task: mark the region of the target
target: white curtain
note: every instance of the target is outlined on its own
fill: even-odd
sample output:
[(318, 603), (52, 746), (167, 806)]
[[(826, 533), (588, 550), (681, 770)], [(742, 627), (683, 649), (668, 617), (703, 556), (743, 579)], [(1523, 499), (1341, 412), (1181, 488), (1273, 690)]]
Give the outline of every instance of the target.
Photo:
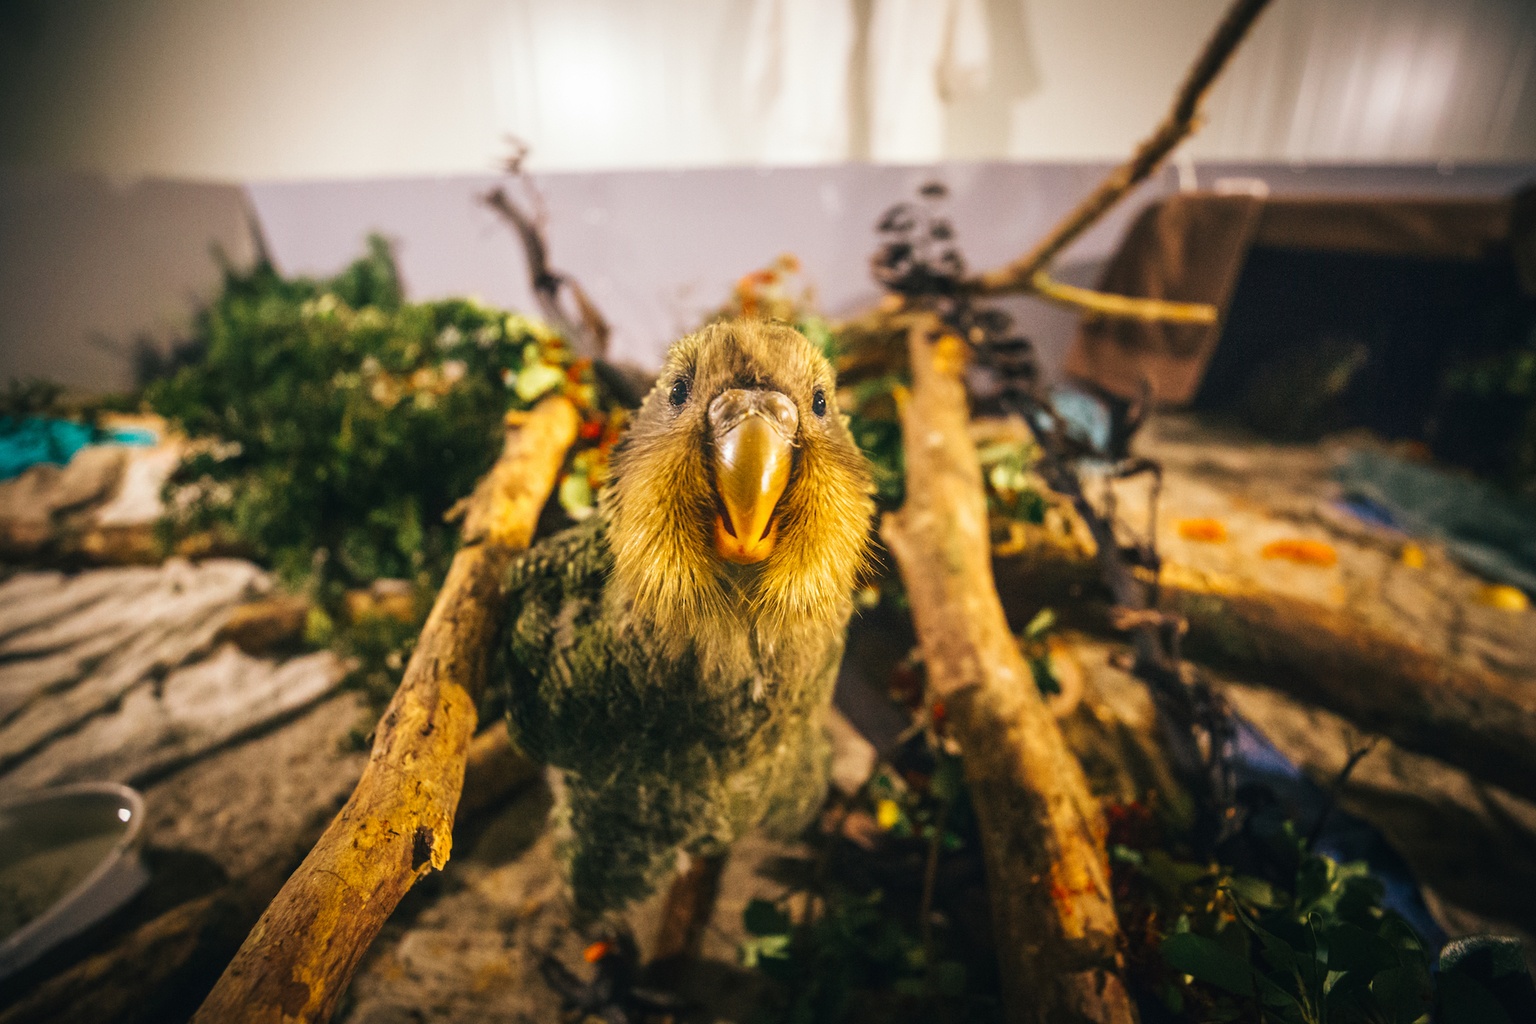
[(869, 103), (870, 156), (877, 161), (922, 162), (943, 159), (946, 106), (978, 93), (987, 83), (991, 54), (984, 0), (874, 0), (869, 28), (867, 95)]
[(807, 163), (847, 158), (849, 143), (849, 70), (855, 30), (851, 0), (755, 0), (746, 32), (743, 105), (755, 158), (781, 163)]
[(1267, 12), (1212, 95), (1208, 128), (1193, 143), (1196, 155), (1303, 161), (1468, 161), (1536, 158), (1536, 3), (1531, 0), (1280, 0)]

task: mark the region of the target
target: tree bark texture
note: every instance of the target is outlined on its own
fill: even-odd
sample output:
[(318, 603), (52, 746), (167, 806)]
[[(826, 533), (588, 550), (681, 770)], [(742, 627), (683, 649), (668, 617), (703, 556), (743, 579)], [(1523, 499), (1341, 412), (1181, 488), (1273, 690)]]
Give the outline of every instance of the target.
[(476, 701), (484, 685), (488, 658), (500, 613), (500, 580), (515, 551), (529, 543), (541, 508), (554, 485), (580, 420), (575, 408), (562, 397), (543, 401), (508, 437), (503, 454), (467, 505), (465, 544), (455, 557), (397, 692), (380, 722), (368, 764), (351, 798), (265, 912), (194, 1018), (198, 1023), (320, 1021), (328, 1019), (362, 957), (396, 905), (418, 878), (448, 863), (452, 826), (464, 779), (466, 759), (477, 721)]
[(1134, 1021), (1134, 1011), (1120, 975), (1119, 930), (1111, 897), (1103, 815), (1013, 639), (994, 585), (982, 478), (969, 432), (958, 339), (946, 336), (937, 318), (923, 318), (910, 327), (908, 340), (913, 386), (902, 411), (907, 496), (902, 509), (885, 517), (880, 534), (900, 567), (928, 674), (929, 700), (945, 703), (946, 717), (963, 751), (966, 777), (979, 819), (1008, 1017), (1019, 1024)]
[[(1536, 800), (1536, 691), (1524, 681), (1448, 661), (1351, 618), (1349, 614), (1291, 597), (1254, 590), (1225, 590), (1201, 587), (1196, 579), (1165, 579), (1161, 587), (1161, 611), (1183, 617), (1190, 627), (1183, 644), (1185, 654), (1248, 681), (1265, 685), (1345, 717), (1364, 730), (1385, 735), (1403, 747), (1433, 757), (1526, 798)], [(1108, 606), (1083, 597), (1105, 593), (1093, 555), (1077, 545), (1034, 530), (1023, 552), (998, 560), (999, 588), (1006, 603), (1022, 615), (1041, 606), (1056, 608), (1070, 624), (1098, 632), (1112, 632)]]

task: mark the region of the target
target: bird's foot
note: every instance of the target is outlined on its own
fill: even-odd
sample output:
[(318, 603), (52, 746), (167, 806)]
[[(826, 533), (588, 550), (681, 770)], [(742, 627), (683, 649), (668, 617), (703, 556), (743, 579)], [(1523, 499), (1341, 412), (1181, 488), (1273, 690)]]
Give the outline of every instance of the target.
[(541, 960), (541, 970), (546, 982), (560, 996), (568, 1020), (584, 1022), (594, 1020), (614, 1024), (659, 1024), (675, 1020), (683, 1007), (680, 1001), (669, 994), (638, 986), (639, 956), (635, 941), (627, 929), (607, 928), (600, 931), (583, 951), (583, 959), (593, 967), (590, 979), (584, 981), (551, 954), (546, 953)]

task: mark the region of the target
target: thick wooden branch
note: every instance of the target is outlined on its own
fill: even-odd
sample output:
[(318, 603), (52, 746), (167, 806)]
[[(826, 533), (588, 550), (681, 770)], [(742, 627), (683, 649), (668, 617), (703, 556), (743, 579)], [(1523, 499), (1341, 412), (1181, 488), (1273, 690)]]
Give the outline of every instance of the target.
[[(1436, 758), (1526, 798), (1536, 800), (1536, 696), (1528, 682), (1449, 662), (1415, 646), (1408, 639), (1386, 635), (1339, 611), (1273, 593), (1212, 589), (1183, 574), (1168, 572), (1160, 586), (1162, 611), (1185, 618), (1190, 629), (1183, 642), (1184, 653), (1250, 682), (1266, 685), (1341, 715), (1363, 729), (1389, 737), (1398, 745)], [(1090, 553), (1041, 531), (1035, 531), (1017, 553), (997, 561), (998, 587), (1006, 603), (1023, 616), (1044, 605), (1054, 608), (1072, 625), (1102, 633), (1114, 633), (1109, 605), (1083, 597), (1104, 591), (1100, 571)]]
[(1190, 69), (1167, 116), (1150, 137), (1144, 141), (1130, 159), (1116, 169), (1060, 223), (1028, 253), (1008, 265), (985, 273), (967, 283), (972, 291), (981, 294), (1026, 293), (1036, 291), (1036, 274), (1048, 267), (1052, 260), (1157, 168), (1172, 150), (1199, 127), (1200, 108), (1214, 81), (1270, 0), (1236, 0)]
[(905, 505), (884, 519), (880, 534), (900, 567), (928, 674), (929, 701), (942, 701), (964, 756), (966, 777), (979, 818), (1008, 1014), (1014, 1022), (1130, 1022), (1136, 1019), (1120, 974), (1118, 925), (1111, 896), (1101, 811), (1013, 639), (994, 585), (982, 475), (968, 429), (968, 412), (958, 364), (938, 357), (944, 346), (933, 345), (943, 328), (933, 317), (909, 329), (912, 388), (902, 413), (907, 479)]
[(369, 762), (351, 798), (260, 919), (194, 1019), (200, 1023), (326, 1021), (379, 929), (415, 881), (448, 863), (452, 826), (464, 779), (466, 758), (477, 721), (476, 707), (500, 610), (500, 580), (515, 551), (529, 543), (539, 511), (554, 485), (580, 420), (575, 408), (564, 398), (546, 399), (508, 435), (503, 454), (470, 503), (466, 520), (466, 544), (456, 555), (397, 692), (379, 724)]

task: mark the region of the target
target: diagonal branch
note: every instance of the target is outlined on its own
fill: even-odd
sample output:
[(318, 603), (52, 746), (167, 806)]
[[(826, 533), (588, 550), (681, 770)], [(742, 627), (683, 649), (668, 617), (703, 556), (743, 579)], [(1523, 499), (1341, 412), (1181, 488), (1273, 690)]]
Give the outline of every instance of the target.
[(1201, 105), (1215, 80), (1270, 0), (1235, 0), (1189, 71), (1166, 118), (1128, 161), (1113, 171), (1105, 180), (1028, 253), (1008, 265), (983, 273), (966, 284), (976, 294), (1037, 293), (1036, 275), (1137, 185), (1147, 178), (1173, 149), (1200, 126)]
[(1123, 981), (1119, 929), (1111, 896), (1103, 815), (1011, 635), (993, 579), (983, 480), (969, 431), (969, 416), (960, 364), (942, 355), (948, 329), (935, 315), (917, 314), (907, 329), (912, 388), (901, 409), (907, 497), (899, 510), (885, 515), (879, 532), (901, 571), (928, 674), (928, 701), (945, 703), (947, 719), (964, 753), (965, 774), (980, 828), (1008, 1019), (1019, 1024), (1131, 1024), (1136, 1015)]
[(398, 902), (419, 878), (448, 863), (452, 827), (464, 780), (466, 760), (477, 721), (477, 700), (484, 687), (492, 635), (501, 613), (500, 579), (516, 551), (528, 545), (539, 514), (577, 432), (579, 416), (568, 399), (546, 398), (508, 434), (503, 454), (469, 502), (464, 545), (456, 555), (397, 691), (379, 724), (370, 759), (352, 796), (259, 920), (193, 1020), (199, 1023), (310, 1021), (328, 1020), (363, 956)]

